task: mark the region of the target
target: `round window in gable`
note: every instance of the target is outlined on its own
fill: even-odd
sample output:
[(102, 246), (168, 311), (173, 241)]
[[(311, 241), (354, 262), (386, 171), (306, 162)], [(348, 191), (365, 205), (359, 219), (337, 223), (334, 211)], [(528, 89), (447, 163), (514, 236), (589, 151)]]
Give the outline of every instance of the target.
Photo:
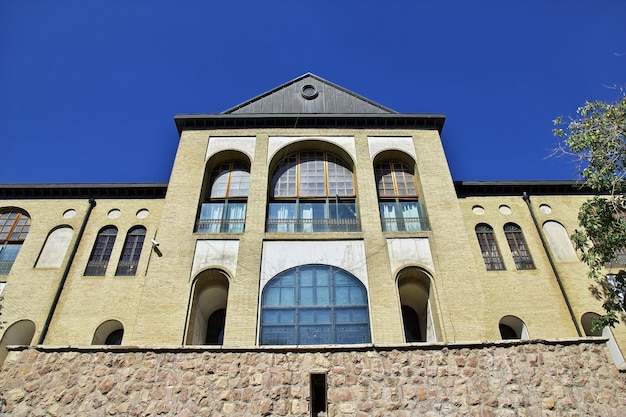
[(315, 86), (309, 84), (302, 86), (301, 92), (302, 96), (306, 99), (309, 100), (313, 99), (317, 97), (319, 92)]

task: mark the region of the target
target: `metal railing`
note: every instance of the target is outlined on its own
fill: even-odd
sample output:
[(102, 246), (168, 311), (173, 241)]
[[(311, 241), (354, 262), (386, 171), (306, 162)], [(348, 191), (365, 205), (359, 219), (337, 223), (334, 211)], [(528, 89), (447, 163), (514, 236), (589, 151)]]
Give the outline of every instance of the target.
[(242, 233), (244, 230), (245, 219), (206, 219), (200, 218), (197, 223), (196, 232), (201, 233)]
[(305, 233), (314, 232), (360, 232), (360, 222), (357, 218), (343, 219), (331, 218), (333, 219), (315, 218), (317, 219), (267, 219), (267, 232), (274, 233), (288, 233), (301, 232)]
[(104, 261), (89, 261), (85, 270), (84, 275), (89, 276), (104, 276), (105, 274), (108, 263), (108, 260)]
[(381, 218), (382, 225), (383, 231), (391, 232), (392, 231), (425, 231), (430, 230), (429, 223), (428, 219), (424, 217), (414, 217), (412, 218)]
[(0, 275), (6, 275), (9, 273), (14, 262), (14, 260), (0, 260)]
[(120, 261), (117, 266), (116, 272), (115, 276), (132, 276), (136, 275), (137, 266), (138, 264), (138, 260), (129, 260), (125, 261)]

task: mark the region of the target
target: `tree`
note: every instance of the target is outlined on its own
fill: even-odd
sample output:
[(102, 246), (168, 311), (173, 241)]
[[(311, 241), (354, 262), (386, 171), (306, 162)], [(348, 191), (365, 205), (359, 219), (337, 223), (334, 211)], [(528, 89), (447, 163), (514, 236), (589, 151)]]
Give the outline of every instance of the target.
[(574, 156), (578, 164), (578, 168), (585, 185), (598, 195), (584, 203), (579, 210), (578, 218), (580, 229), (576, 230), (572, 238), (576, 247), (582, 254), (581, 260), (589, 265), (589, 277), (595, 282), (591, 287), (592, 292), (602, 303), (606, 314), (595, 323), (593, 327), (613, 326), (626, 318), (626, 180), (626, 96), (623, 91), (621, 97), (611, 104), (601, 101), (587, 101), (584, 106), (577, 109), (577, 116), (564, 123), (562, 116), (554, 120), (555, 126), (554, 133), (561, 143), (556, 153)]

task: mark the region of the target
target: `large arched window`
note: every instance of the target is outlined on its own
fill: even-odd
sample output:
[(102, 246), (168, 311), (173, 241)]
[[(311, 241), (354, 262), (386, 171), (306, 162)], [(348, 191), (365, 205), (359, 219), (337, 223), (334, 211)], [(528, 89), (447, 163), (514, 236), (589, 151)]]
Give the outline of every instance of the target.
[(106, 226), (99, 232), (87, 265), (84, 275), (91, 276), (104, 276), (106, 271), (117, 235), (117, 228), (113, 226)]
[(24, 212), (19, 210), (0, 211), (0, 275), (7, 275), (11, 268), (30, 229), (31, 222), (29, 216)]
[(116, 272), (116, 276), (132, 276), (136, 275), (137, 268), (142, 250), (146, 234), (146, 229), (142, 226), (137, 226), (131, 229), (130, 229), (126, 237)]
[(260, 345), (302, 345), (371, 343), (367, 293), (365, 287), (357, 278), (345, 271), (336, 267), (325, 265), (304, 265), (287, 270), (270, 280), (263, 290), (261, 305), (261, 322)]
[(381, 222), (384, 231), (411, 231), (428, 230), (429, 226), (421, 205), (418, 200), (417, 186), (413, 172), (408, 165), (396, 160), (375, 164), (375, 176), (377, 185)]
[(212, 170), (209, 179), (209, 186), (202, 204), (197, 226), (197, 233), (243, 233), (244, 227), (250, 178), (249, 169), (243, 162), (231, 160), (222, 163)]
[(504, 231), (517, 269), (520, 270), (535, 269), (535, 267), (520, 227), (516, 224), (512, 223), (508, 223), (504, 225)]
[(475, 231), (485, 265), (487, 270), (505, 270), (504, 265), (495, 238), (493, 228), (487, 224), (482, 223), (475, 226)]
[(267, 228), (267, 232), (321, 232), (360, 231), (355, 199), (356, 195), (352, 171), (346, 163), (331, 153), (319, 151), (304, 151), (291, 154), (282, 159), (274, 171), (271, 180)]

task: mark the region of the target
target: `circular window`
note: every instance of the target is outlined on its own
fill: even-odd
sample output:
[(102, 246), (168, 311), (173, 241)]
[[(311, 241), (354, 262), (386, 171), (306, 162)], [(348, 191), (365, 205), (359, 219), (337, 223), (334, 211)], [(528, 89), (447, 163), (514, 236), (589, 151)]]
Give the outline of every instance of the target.
[(66, 219), (70, 219), (76, 216), (76, 210), (74, 209), (67, 209), (63, 214), (63, 218)]
[(510, 207), (506, 205), (500, 205), (499, 207), (499, 211), (503, 214), (507, 215), (511, 214), (512, 211)]
[(149, 214), (149, 210), (147, 209), (141, 209), (136, 213), (136, 217), (140, 219), (142, 219), (146, 218)]
[(539, 207), (540, 211), (545, 214), (550, 214), (552, 210), (550, 206), (546, 204), (541, 204)]
[(107, 217), (111, 219), (115, 219), (120, 217), (121, 215), (121, 211), (118, 209), (113, 209), (108, 212)]
[(485, 211), (483, 207), (479, 205), (476, 205), (472, 207), (472, 212), (477, 215), (483, 215)]
[(312, 85), (309, 84), (302, 86), (301, 93), (304, 98), (309, 100), (313, 99), (318, 96), (318, 91), (316, 87)]

